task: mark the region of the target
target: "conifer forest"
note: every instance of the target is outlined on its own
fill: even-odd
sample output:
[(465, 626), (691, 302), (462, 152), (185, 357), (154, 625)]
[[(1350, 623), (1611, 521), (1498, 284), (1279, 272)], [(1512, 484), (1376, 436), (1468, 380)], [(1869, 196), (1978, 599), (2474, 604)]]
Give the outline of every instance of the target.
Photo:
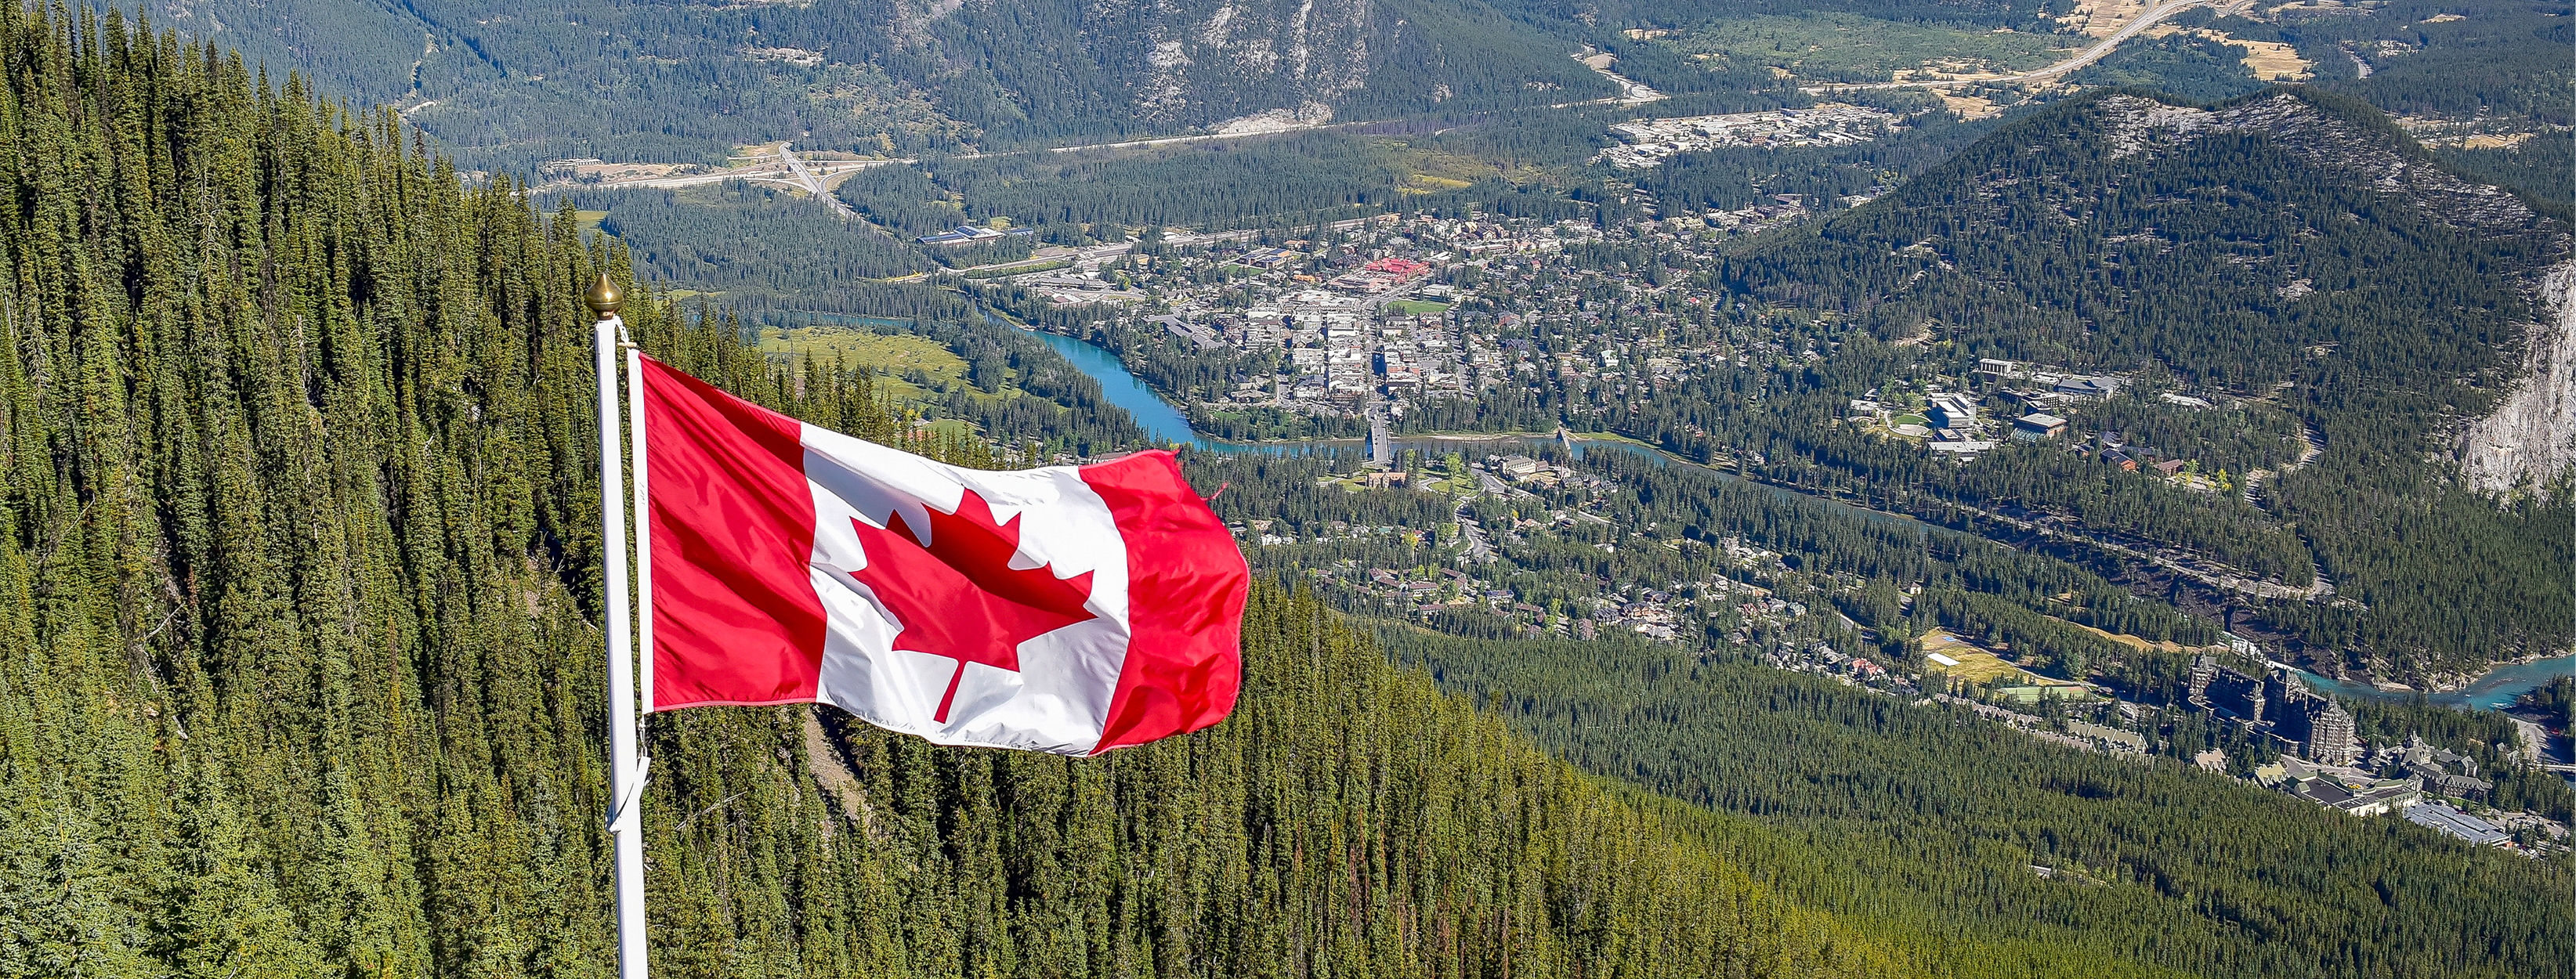
[[(0, 556), (8, 664), (0, 669), (1, 973), (28, 976), (593, 976), (614, 974), (606, 878), (596, 482), (583, 284), (630, 261), (503, 187), (468, 192), (386, 114), (350, 116), (291, 83), (271, 87), (224, 53), (100, 24), (10, 13), (5, 25), (8, 214), (7, 532)], [(1247, 697), (1234, 723), (1096, 764), (934, 748), (798, 708), (711, 710), (655, 721), (652, 842), (658, 966), (663, 975), (1499, 975), (1510, 971), (1693, 974), (1764, 970), (1901, 975), (1899, 953), (1776, 899), (1716, 855), (1698, 816), (1596, 783), (1389, 665), (1370, 643), (1308, 600), (1269, 589), (1249, 612)], [(637, 305), (628, 321), (658, 357), (817, 424), (893, 440), (898, 432), (857, 373), (783, 374), (720, 328)], [(962, 464), (988, 463), (975, 449), (911, 443)]]
[[(2576, 369), (2576, 243), (2564, 3), (2197, 9), (2042, 84), (2005, 76), (2077, 57), (2102, 5), (2043, 0), (1163, 3), (822, 0), (805, 4), (153, 3), (0, 8), (0, 978), (35, 979), (606, 979), (618, 973), (605, 562), (591, 283), (627, 289), (622, 321), (648, 355), (790, 418), (973, 470), (1094, 462), (1167, 443), (1248, 562), (1240, 700), (1214, 727), (1090, 757), (932, 745), (825, 705), (699, 707), (648, 715), (642, 825), (652, 974), (666, 978), (1469, 979), (2188, 977), (2576, 979), (2576, 679), (2538, 677), (2489, 704), (2475, 678), (2553, 663), (2576, 643), (2576, 476), (2537, 470)], [(2213, 708), (2213, 679), (2288, 690), (2302, 729)], [(2407, 781), (2471, 831), (2335, 802)], [(1925, 49), (1987, 72), (1930, 93), (1891, 59)], [(829, 184), (757, 170), (796, 145)], [(2490, 480), (2475, 451), (2526, 466)]]

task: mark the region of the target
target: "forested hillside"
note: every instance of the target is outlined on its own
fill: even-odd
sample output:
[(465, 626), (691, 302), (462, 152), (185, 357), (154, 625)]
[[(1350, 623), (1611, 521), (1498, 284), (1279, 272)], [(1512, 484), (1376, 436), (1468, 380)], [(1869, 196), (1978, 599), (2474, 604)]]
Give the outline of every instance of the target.
[[(2011, 125), (1872, 205), (1745, 250), (1712, 283), (1749, 301), (1808, 309), (1851, 333), (1839, 355), (1781, 393), (1702, 386), (1626, 426), (1696, 451), (1727, 444), (1762, 448), (1779, 480), (1847, 487), (1903, 507), (1966, 505), (2059, 515), (2126, 538), (2191, 549), (2286, 584), (2308, 584), (2311, 557), (2337, 599), (2271, 601), (2260, 612), (2274, 636), (2326, 667), (2405, 676), (2560, 647), (2576, 632), (2576, 502), (2527, 491), (2492, 499), (2467, 487), (2454, 460), (2459, 431), (2511, 388), (2539, 302), (2541, 274), (2570, 258), (2569, 229), (2506, 192), (2452, 176), (2365, 105), (2313, 92), (2275, 91), (2211, 109), (2126, 92), (2076, 99)], [(2139, 375), (2145, 391), (2197, 390), (2242, 403), (2246, 425), (2280, 431), (2284, 419), (2311, 430), (2322, 453), (2281, 475), (2250, 502), (2201, 495), (2083, 465), (2050, 448), (2007, 449), (1960, 468), (1832, 424), (1845, 401), (1920, 364), (1964, 377), (1981, 356)], [(2170, 408), (2114, 403), (2167, 451), (2274, 454), (2245, 436), (2180, 424)]]
[(907, 154), (1040, 140), (1082, 142), (1183, 131), (1264, 112), (1307, 122), (1380, 118), (1429, 110), (1470, 112), (1610, 96), (1613, 86), (1566, 56), (1578, 46), (1472, 0), (1354, 0), (1261, 4), (1190, 2), (1139, 5), (1080, 0), (1029, 2), (878, 0), (785, 4), (609, 3), (587, 0), (529, 3), (447, 0), (386, 4), (361, 0), (126, 0), (112, 5), (219, 45), (235, 46), (281, 75), (290, 65), (312, 74), (326, 91), (404, 107), (407, 117), (476, 164), (524, 174), (538, 161), (565, 156), (679, 162), (710, 161), (731, 145), (790, 138), (821, 148)]
[[(1760, 823), (1768, 832), (1733, 836), (1725, 851), (1754, 875), (1818, 908), (2016, 947), (2047, 946), (2074, 960), (2131, 961), (2206, 976), (2566, 977), (2572, 973), (2576, 864), (2467, 847), (2396, 818), (2361, 819), (2160, 760), (2119, 761), (2040, 742), (1953, 709), (1904, 706), (1883, 696), (1726, 654), (1704, 658), (1616, 635), (1597, 642), (1455, 639), (1395, 625), (1391, 644), (1404, 662), (1429, 666), (1448, 688), (1501, 706), (1516, 727), (1575, 763)], [(2433, 709), (2482, 736), (2509, 737), (2503, 719)]]
[[(0, 12), (0, 266), (0, 329), (0, 683), (0, 974), (15, 976), (602, 976), (610, 973), (591, 389), (582, 282), (630, 276), (630, 257), (575, 237), (571, 211), (544, 218), (506, 187), (467, 189), (387, 113), (348, 117), (294, 83), (270, 92), (223, 52), (10, 9)], [(1189, 737), (1092, 761), (935, 748), (796, 709), (703, 709), (654, 720), (648, 821), (660, 975), (1918, 975), (1908, 949), (1934, 949), (1955, 975), (1983, 974), (1979, 948), (1799, 912), (1715, 856), (1724, 832), (1702, 813), (1603, 788), (1409, 675), (1311, 601), (1263, 588), (1248, 615), (1245, 696), (1232, 721)], [(651, 301), (630, 303), (629, 324), (656, 355), (783, 411), (876, 439), (908, 434), (855, 370), (773, 364), (721, 320), (685, 320)], [(966, 465), (990, 462), (983, 447), (901, 438)]]
[[(1351, 456), (1194, 455), (1196, 481), (1227, 484), (1218, 512), (1265, 528), (1247, 555), (1259, 572), (1309, 579), (1336, 605), (1374, 622), (1398, 662), (1427, 668), (1445, 689), (1492, 707), (1562, 759), (1743, 820), (1721, 845), (1749, 873), (1803, 902), (1904, 933), (1977, 938), (2041, 975), (2091, 962), (2212, 976), (2568, 976), (2576, 861), (2469, 847), (2398, 818), (2361, 819), (2183, 763), (2210, 750), (2249, 770), (2275, 749), (2184, 701), (2191, 660), (2217, 639), (2215, 628), (2060, 561), (1955, 532), (1830, 503), (1591, 442), (1579, 461), (1548, 450), (1549, 459), (1610, 480), (1583, 502), (1524, 481), (1529, 496), (1467, 502), (1457, 510), (1498, 536), (1503, 562), (1436, 567), (1457, 548), (1370, 527), (1437, 527), (1456, 503), (1415, 488), (1356, 488), (1330, 476), (1356, 463)], [(1943, 629), (2009, 651), (2021, 666), (2054, 676), (2090, 676), (2126, 702), (2049, 701), (2023, 716), (2036, 735), (1995, 723), (1998, 709), (1936, 704), (1915, 688), (1784, 669), (1780, 653), (1822, 645), (1884, 664), (1918, 663)], [(2477, 755), (2495, 805), (2566, 817), (2576, 800), (2557, 775), (2511, 764), (2512, 723), (2497, 713), (2369, 703), (2356, 707), (2363, 739), (2391, 744), (2414, 733)], [(2137, 730), (2155, 755), (2090, 752), (2051, 730), (2060, 718)], [(1482, 580), (1412, 602), (1368, 585), (1380, 568), (1419, 582), (1459, 569)], [(1630, 600), (1672, 608), (1679, 642), (1655, 642), (1618, 618)], [(1485, 587), (1591, 628), (1535, 625)], [(1755, 619), (1748, 594), (1814, 610), (1788, 619)], [(1549, 531), (1515, 516), (1546, 517), (1553, 506), (1601, 517)]]

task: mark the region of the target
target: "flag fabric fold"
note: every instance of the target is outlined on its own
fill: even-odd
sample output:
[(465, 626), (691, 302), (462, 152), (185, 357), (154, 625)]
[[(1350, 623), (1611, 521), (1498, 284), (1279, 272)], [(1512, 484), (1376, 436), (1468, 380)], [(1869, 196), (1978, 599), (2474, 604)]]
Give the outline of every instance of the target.
[(1207, 727), (1231, 711), (1240, 679), (1239, 633), (1249, 574), (1232, 537), (1184, 480), (1170, 452), (1146, 452), (1095, 465), (995, 472), (962, 469), (801, 423), (726, 394), (648, 357), (642, 361), (653, 569), (654, 710), (723, 704), (831, 703), (873, 724), (942, 743), (1090, 754)]

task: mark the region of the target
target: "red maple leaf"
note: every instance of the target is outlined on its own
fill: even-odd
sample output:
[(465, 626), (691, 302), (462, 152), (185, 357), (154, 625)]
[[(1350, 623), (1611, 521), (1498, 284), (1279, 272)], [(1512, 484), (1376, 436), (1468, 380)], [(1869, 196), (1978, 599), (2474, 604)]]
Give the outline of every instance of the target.
[(896, 512), (883, 530), (853, 519), (868, 564), (853, 576), (868, 585), (899, 626), (893, 648), (956, 659), (958, 665), (939, 704), (934, 720), (945, 724), (967, 662), (1018, 672), (1017, 648), (1023, 641), (1097, 617), (1084, 607), (1090, 593), (1091, 571), (1060, 580), (1047, 565), (1022, 570), (1009, 567), (1020, 541), (1020, 515), (997, 524), (987, 502), (968, 488), (954, 514), (929, 508), (927, 533), (913, 528)]

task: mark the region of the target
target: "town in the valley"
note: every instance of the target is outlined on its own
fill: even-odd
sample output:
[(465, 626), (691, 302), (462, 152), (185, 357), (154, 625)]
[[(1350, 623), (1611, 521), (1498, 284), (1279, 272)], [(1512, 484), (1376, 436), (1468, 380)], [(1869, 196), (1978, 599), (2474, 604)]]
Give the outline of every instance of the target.
[[(2360, 743), (2350, 714), (2241, 638), (2198, 651), (2185, 702), (2145, 705), (2082, 676), (2046, 675), (1968, 637), (1937, 629), (1917, 639), (1912, 657), (1874, 649), (1832, 596), (1860, 583), (1808, 579), (1770, 552), (1737, 539), (1685, 540), (1621, 511), (1619, 481), (1579, 461), (1574, 434), (1532, 425), (1515, 440), (1493, 441), (1497, 406), (1544, 401), (1547, 422), (1637, 411), (1694, 383), (1762, 392), (1767, 375), (1805, 369), (1831, 350), (1798, 315), (1740, 304), (1715, 309), (1690, 282), (1742, 238), (1867, 202), (1879, 189), (1830, 200), (1778, 193), (1726, 210), (1664, 215), (1643, 204), (1622, 224), (1484, 214), (1392, 214), (1294, 227), (1209, 230), (1153, 228), (1105, 245), (1039, 248), (1027, 258), (947, 273), (1031, 323), (1114, 348), (1206, 432), (1222, 438), (1345, 438), (1366, 449), (1362, 467), (1316, 478), (1343, 491), (1437, 494), (1449, 516), (1437, 527), (1247, 519), (1233, 525), (1250, 550), (1283, 555), (1317, 583), (1382, 614), (1490, 617), (1523, 634), (1590, 640), (1612, 632), (1678, 647), (1748, 649), (1781, 669), (1819, 673), (1917, 704), (1954, 703), (2026, 736), (2130, 758), (2173, 753), (2190, 764), (2362, 817), (2404, 818), (2475, 844), (2514, 847), (2536, 855), (2570, 845), (2568, 827), (2536, 815), (2492, 809), (2475, 759), (2417, 736), (2398, 743)], [(1888, 377), (1845, 406), (1837, 422), (1951, 466), (1976, 466), (2003, 445), (2047, 447), (2199, 494), (2252, 497), (2266, 472), (2238, 472), (2086, 422), (2088, 407), (2126, 396), (2185, 413), (2242, 409), (2234, 398), (2055, 365), (1984, 357), (1961, 374)], [(1886, 121), (1866, 110), (1828, 109), (1660, 122), (1632, 127), (1605, 157), (1621, 167), (1652, 166), (1660, 155), (1741, 141), (1856, 140), (1882, 132)], [(1566, 546), (1708, 551), (1726, 574), (1532, 589), (1545, 550)], [(2220, 587), (2283, 589), (2198, 556), (2139, 548), (2138, 555)], [(1445, 557), (1407, 565), (1338, 555), (1394, 545)], [(2176, 725), (2223, 731), (2234, 751), (2178, 744)], [(2556, 764), (2541, 734), (2510, 752), (2519, 764)], [(965, 227), (951, 240), (990, 241), (995, 231)]]

